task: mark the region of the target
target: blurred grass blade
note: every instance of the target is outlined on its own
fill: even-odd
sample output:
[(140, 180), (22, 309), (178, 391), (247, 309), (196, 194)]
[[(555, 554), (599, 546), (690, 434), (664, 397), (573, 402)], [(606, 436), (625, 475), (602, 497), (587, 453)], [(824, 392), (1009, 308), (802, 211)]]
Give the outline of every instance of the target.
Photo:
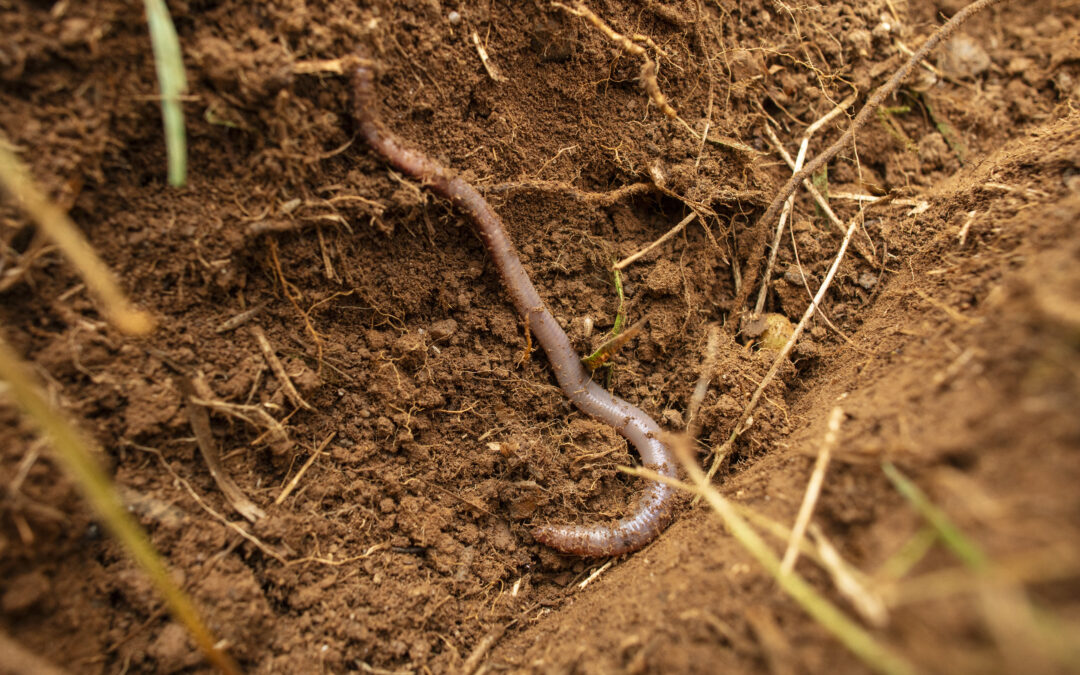
[(76, 269), (92, 293), (101, 301), (103, 311), (119, 330), (130, 335), (145, 335), (153, 329), (153, 321), (149, 314), (132, 307), (120, 289), (112, 272), (97, 255), (83, 234), (65, 213), (42, 193), (31, 179), (28, 172), (11, 150), (0, 141), (0, 188), (6, 189), (16, 203), (41, 229), (44, 233), (63, 253)]
[(679, 460), (691, 480), (690, 484), (682, 483), (643, 467), (635, 468), (620, 467), (621, 471), (666, 483), (701, 495), (723, 522), (733, 537), (749, 552), (777, 583), (801, 608), (874, 671), (891, 675), (912, 675), (917, 671), (907, 660), (879, 642), (866, 630), (822, 595), (797, 573), (782, 574), (780, 559), (745, 519), (739, 514), (738, 509), (713, 487), (705, 474), (687, 452), (675, 443), (674, 447)]
[(186, 91), (187, 85), (180, 47), (176, 30), (164, 0), (144, 0), (158, 79), (168, 160), (168, 178), (170, 186), (184, 186), (186, 180), (186, 139), (183, 112), (180, 97)]
[(963, 534), (952, 522), (941, 509), (932, 503), (925, 493), (906, 477), (890, 462), (886, 462), (881, 465), (884, 473), (900, 494), (908, 500), (911, 504), (936, 531), (942, 542), (962, 561), (970, 568), (977, 571), (985, 571), (989, 564), (989, 560), (980, 548)]
[(215, 647), (215, 641), (199, 616), (187, 595), (173, 583), (161, 559), (140, 526), (126, 510), (109, 479), (94, 459), (75, 428), (45, 400), (30, 373), (4, 339), (0, 335), (0, 380), (6, 383), (10, 394), (18, 406), (32, 419), (43, 435), (48, 437), (56, 457), (113, 536), (121, 542), (127, 552), (148, 576), (176, 619), (185, 627), (206, 658), (224, 673), (239, 673), (239, 669), (229, 656)]

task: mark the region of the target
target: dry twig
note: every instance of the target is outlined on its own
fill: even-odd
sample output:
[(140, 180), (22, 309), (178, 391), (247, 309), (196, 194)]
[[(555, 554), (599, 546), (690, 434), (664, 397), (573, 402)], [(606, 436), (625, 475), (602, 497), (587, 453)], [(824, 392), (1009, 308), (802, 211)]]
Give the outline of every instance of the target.
[(772, 365), (753, 394), (728, 440), (718, 449), (708, 473), (709, 480), (713, 477), (736, 438), (748, 428), (751, 416), (765, 389), (776, 375), (820, 305), (842, 261), (848, 246), (861, 220), (862, 211), (851, 218), (839, 250), (823, 282), (784, 346), (777, 355)]
[(612, 267), (616, 270), (621, 270), (646, 255), (672, 237), (686, 227), (697, 215), (696, 211), (691, 211), (691, 213), (684, 218), (667, 232), (658, 239), (633, 254), (618, 262)]
[(270, 368), (281, 384), (284, 394), (298, 407), (311, 411), (315, 409), (302, 398), (287, 374), (282, 363), (278, 358), (273, 348), (261, 327), (256, 325), (251, 327), (251, 333), (255, 338)]
[(248, 498), (227, 473), (222, 463), (218, 446), (211, 430), (209, 415), (204, 407), (194, 401), (199, 398), (193, 380), (185, 373), (178, 370), (178, 381), (185, 404), (185, 409), (188, 419), (196, 438), (197, 444), (212, 477), (230, 505), (243, 517), (252, 522), (265, 517), (265, 512)]
[(843, 416), (843, 410), (838, 406), (833, 408), (827, 424), (827, 431), (822, 441), (814, 468), (808, 483), (804, 498), (796, 519), (781, 565), (781, 572), (786, 575), (793, 570), (798, 554), (800, 543), (804, 536), (823, 484), (824, 475), (830, 460), (832, 451), (837, 442), (838, 432)]
[[(790, 178), (778, 192), (755, 226), (756, 237), (746, 265), (745, 278), (756, 274), (767, 243), (765, 235), (769, 224), (776, 218), (783, 204), (802, 182), (811, 177), (853, 140), (855, 133), (867, 124), (885, 99), (892, 94), (918, 64), (939, 44), (953, 35), (960, 25), (979, 12), (1004, 0), (977, 0), (956, 14), (923, 43), (917, 51), (899, 68), (887, 82), (876, 90), (840, 138)], [(746, 279), (732, 306), (737, 311), (744, 305), (753, 285)], [(733, 321), (729, 324), (736, 327), (739, 322)]]

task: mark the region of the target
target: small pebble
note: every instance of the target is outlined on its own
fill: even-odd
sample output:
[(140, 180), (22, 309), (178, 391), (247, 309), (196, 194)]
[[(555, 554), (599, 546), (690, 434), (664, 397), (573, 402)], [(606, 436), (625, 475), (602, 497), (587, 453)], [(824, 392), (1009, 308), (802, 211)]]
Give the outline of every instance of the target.
[(804, 281), (804, 276), (802, 272), (798, 267), (793, 265), (787, 268), (784, 274), (784, 280), (790, 284), (797, 286), (803, 285)]
[(977, 40), (966, 35), (960, 35), (946, 43), (942, 54), (938, 61), (938, 67), (947, 75), (958, 79), (974, 77), (983, 73), (990, 67), (991, 63), (990, 57)]

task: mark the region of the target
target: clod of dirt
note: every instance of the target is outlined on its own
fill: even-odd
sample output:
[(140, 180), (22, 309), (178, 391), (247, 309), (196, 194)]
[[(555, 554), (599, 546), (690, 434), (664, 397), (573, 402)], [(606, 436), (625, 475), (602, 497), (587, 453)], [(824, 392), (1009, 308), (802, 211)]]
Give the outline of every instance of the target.
[(759, 316), (748, 316), (744, 317), (740, 329), (740, 334), (750, 341), (761, 336), (767, 328), (767, 321), (765, 315)]
[(204, 74), (219, 92), (238, 92), (245, 100), (256, 101), (273, 95), (288, 85), (292, 77), (291, 60), (286, 52), (276, 45), (267, 45), (253, 52), (245, 50), (217, 37), (204, 37), (189, 52), (200, 62)]
[(645, 281), (646, 286), (649, 290), (659, 294), (675, 295), (679, 293), (682, 283), (681, 273), (679, 268), (675, 263), (665, 259), (660, 259), (649, 273)]
[(6, 614), (18, 614), (27, 611), (42, 602), (51, 590), (51, 583), (39, 569), (14, 578), (0, 600), (0, 610)]
[(418, 366), (422, 363), (426, 349), (426, 345), (423, 334), (417, 333), (406, 333), (393, 342), (392, 348), (392, 352), (395, 358), (400, 360), (401, 365), (410, 369)]
[(977, 40), (965, 35), (961, 34), (946, 43), (937, 64), (939, 69), (947, 76), (958, 79), (972, 78), (985, 72), (991, 65), (990, 57)]
[(678, 429), (686, 428), (685, 422), (681, 413), (677, 410), (669, 408), (662, 411), (662, 423), (666, 426)]
[(169, 622), (147, 649), (148, 654), (156, 660), (158, 672), (171, 673), (193, 666), (201, 660), (200, 654), (189, 644), (186, 631), (182, 626), (174, 622)]
[(430, 334), (434, 340), (444, 340), (449, 338), (457, 331), (458, 325), (454, 319), (446, 319), (432, 324), (429, 330)]

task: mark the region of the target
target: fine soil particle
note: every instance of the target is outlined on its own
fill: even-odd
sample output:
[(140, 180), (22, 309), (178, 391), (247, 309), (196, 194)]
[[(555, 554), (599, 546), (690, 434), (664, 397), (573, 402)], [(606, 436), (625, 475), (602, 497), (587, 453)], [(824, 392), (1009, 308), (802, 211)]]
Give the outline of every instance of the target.
[[(620, 306), (610, 266), (663, 235), (693, 207), (701, 217), (621, 273), (626, 322), (649, 321), (597, 379), (674, 430), (685, 428), (711, 325), (722, 327), (709, 387), (693, 420), (703, 463), (726, 441), (775, 357), (732, 304), (741, 284), (760, 284), (743, 273), (759, 217), (790, 172), (763, 132), (769, 124), (794, 154), (806, 127), (854, 91), (858, 101), (812, 139), (811, 155), (834, 141), (871, 92), (962, 2), (652, 2), (596, 1), (589, 6), (618, 32), (648, 36), (659, 49), (658, 85), (683, 122), (664, 117), (638, 83), (641, 59), (621, 51), (590, 23), (543, 2), (170, 3), (187, 67), (188, 186), (169, 188), (152, 52), (141, 3), (44, 3), (0, 2), (0, 142), (13, 149), (161, 328), (147, 339), (127, 339), (110, 326), (74, 271), (7, 199), (0, 201), (0, 321), (5, 337), (34, 368), (52, 402), (78, 421), (129, 507), (227, 650), (250, 672), (455, 672), (465, 666), (521, 672), (858, 672), (867, 668), (788, 598), (707, 508), (680, 497), (675, 522), (652, 544), (579, 587), (604, 562), (563, 556), (532, 541), (532, 524), (620, 518), (633, 505), (641, 483), (617, 470), (638, 458), (618, 433), (570, 408), (464, 216), (385, 166), (356, 135), (349, 82), (333, 68), (362, 50), (376, 60), (382, 120), (404, 138), (476, 184), (501, 215), (535, 285), (582, 355), (608, 340)], [(889, 195), (866, 214), (821, 308), (724, 459), (715, 483), (734, 502), (786, 525), (793, 521), (834, 406), (845, 414), (812, 526), (886, 600), (888, 622), (873, 633), (925, 671), (946, 672), (1050, 671), (1059, 661), (1022, 612), (990, 604), (940, 543), (895, 572), (926, 526), (880, 468), (892, 461), (1064, 631), (1080, 621), (1080, 416), (1080, 7), (1042, 0), (1004, 4), (974, 19), (913, 77), (816, 181), (843, 222), (861, 208), (848, 195)], [(0, 387), (0, 628), (29, 651), (77, 673), (207, 671), (193, 645)], [(828, 271), (844, 235), (800, 192), (778, 254), (764, 309), (797, 322)], [(247, 408), (243, 417), (215, 407), (209, 419), (225, 472), (266, 515), (250, 525), (228, 504), (199, 451), (180, 390), (183, 376), (207, 397)], [(804, 557), (795, 569), (846, 612), (856, 611), (828, 574)], [(261, 328), (295, 391), (270, 368), (251, 327)], [(476, 34), (495, 68), (486, 71), (472, 36)], [(246, 326), (218, 328), (251, 308)]]

